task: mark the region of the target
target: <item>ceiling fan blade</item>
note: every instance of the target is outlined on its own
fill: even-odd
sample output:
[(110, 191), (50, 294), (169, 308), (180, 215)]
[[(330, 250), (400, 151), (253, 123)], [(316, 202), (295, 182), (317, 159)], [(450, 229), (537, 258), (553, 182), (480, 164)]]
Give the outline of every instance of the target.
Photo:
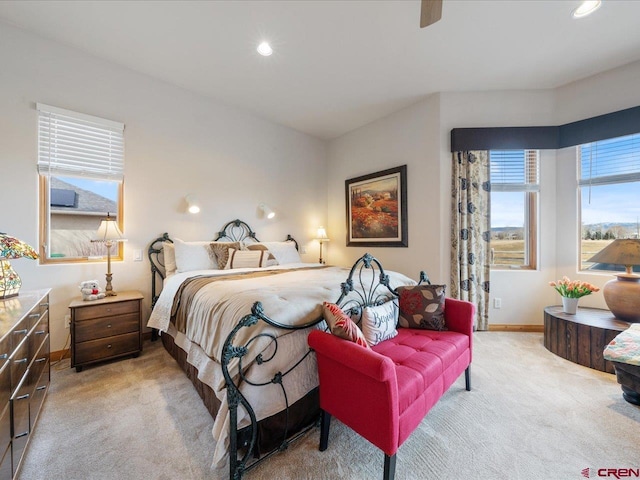
[(421, 0), (421, 6), (420, 27), (423, 28), (437, 22), (441, 19), (442, 13), (442, 0)]

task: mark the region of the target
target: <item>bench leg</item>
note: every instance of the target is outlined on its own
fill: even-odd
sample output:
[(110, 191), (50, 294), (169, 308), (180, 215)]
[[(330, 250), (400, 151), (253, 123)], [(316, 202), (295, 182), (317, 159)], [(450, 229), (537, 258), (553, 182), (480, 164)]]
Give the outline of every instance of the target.
[(465, 386), (467, 391), (470, 391), (471, 389), (470, 376), (470, 367), (469, 365), (465, 371)]
[(328, 440), (330, 424), (331, 416), (330, 414), (323, 410), (321, 410), (321, 419), (320, 428), (321, 432), (319, 450), (324, 452), (328, 446)]
[(384, 468), (384, 475), (383, 480), (393, 480), (395, 475), (396, 459), (396, 454), (390, 456), (385, 453)]

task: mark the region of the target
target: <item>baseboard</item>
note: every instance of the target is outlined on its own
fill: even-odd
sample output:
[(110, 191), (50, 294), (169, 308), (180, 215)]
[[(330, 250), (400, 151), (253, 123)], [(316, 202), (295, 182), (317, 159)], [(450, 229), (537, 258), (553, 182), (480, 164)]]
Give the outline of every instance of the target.
[(497, 331), (520, 332), (535, 332), (540, 333), (544, 332), (544, 325), (540, 325), (514, 324), (489, 324), (489, 331)]
[[(70, 349), (62, 349), (64, 350), (50, 352), (50, 356), (52, 363), (57, 362), (61, 360), (66, 358), (70, 358)], [(151, 331), (141, 333), (143, 341), (151, 339)]]

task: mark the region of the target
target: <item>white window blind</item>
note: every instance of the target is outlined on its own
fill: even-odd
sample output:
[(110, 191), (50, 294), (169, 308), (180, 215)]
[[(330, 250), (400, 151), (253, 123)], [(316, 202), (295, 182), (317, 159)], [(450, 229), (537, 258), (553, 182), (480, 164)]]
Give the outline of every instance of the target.
[(588, 144), (581, 145), (578, 150), (580, 158), (580, 185), (604, 185), (640, 181), (640, 133), (626, 136), (593, 142)]
[(124, 165), (124, 124), (43, 104), (36, 104), (39, 113), (38, 136), (38, 170), (40, 174), (70, 176), (79, 176), (100, 179), (122, 181)]
[(539, 171), (538, 152), (535, 150), (490, 150), (490, 179), (492, 191), (514, 192), (519, 191), (539, 191)]

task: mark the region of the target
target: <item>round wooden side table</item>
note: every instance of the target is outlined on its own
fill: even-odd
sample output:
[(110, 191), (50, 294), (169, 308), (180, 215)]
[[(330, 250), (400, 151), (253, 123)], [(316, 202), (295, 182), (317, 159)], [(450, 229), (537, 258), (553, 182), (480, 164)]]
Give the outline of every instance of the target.
[(603, 350), (610, 341), (621, 332), (629, 328), (630, 323), (615, 318), (609, 310), (583, 307), (579, 307), (575, 315), (564, 313), (562, 306), (549, 306), (544, 308), (544, 346), (553, 353), (572, 362), (601, 371), (609, 373), (615, 373), (613, 364), (603, 358)]

